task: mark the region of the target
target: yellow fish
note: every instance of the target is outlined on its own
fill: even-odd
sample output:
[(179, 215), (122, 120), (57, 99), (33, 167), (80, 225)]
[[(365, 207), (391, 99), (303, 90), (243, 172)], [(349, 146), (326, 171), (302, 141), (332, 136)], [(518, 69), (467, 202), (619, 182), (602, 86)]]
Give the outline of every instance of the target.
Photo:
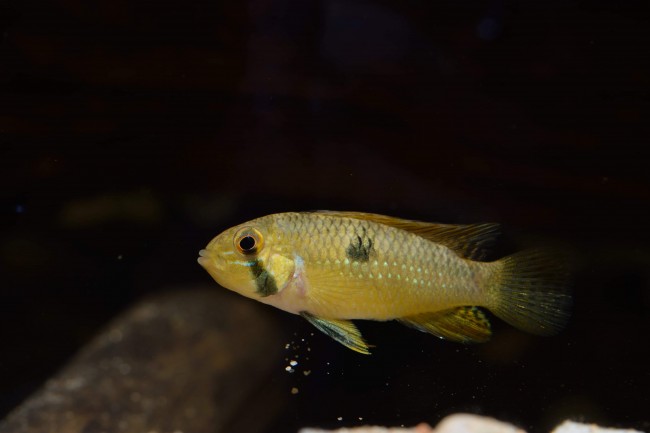
[(549, 335), (558, 332), (568, 320), (571, 297), (566, 291), (567, 275), (559, 259), (537, 250), (521, 252), (492, 262), (482, 262), (486, 246), (499, 234), (497, 224), (453, 225), (426, 223), (367, 213), (322, 211), (318, 212), (284, 213), (268, 215), (231, 228), (218, 235), (199, 254), (198, 261), (219, 284), (242, 295), (304, 317), (318, 329), (352, 350), (369, 355), (368, 346), (351, 319), (394, 320), (439, 337), (462, 342), (484, 342), (491, 336), (490, 323), (480, 307), (484, 307), (515, 327), (534, 334)]

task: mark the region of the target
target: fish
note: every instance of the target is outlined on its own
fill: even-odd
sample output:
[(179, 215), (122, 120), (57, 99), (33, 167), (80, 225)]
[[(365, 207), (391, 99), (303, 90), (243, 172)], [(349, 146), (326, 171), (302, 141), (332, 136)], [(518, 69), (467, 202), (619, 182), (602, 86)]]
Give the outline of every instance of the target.
[(313, 211), (270, 214), (227, 229), (212, 239), (199, 253), (198, 262), (218, 284), (241, 295), (303, 317), (319, 330), (350, 349), (363, 354), (370, 354), (370, 347), (352, 320), (394, 321), (447, 340), (464, 343), (485, 342), (491, 337), (491, 325), (485, 309), (516, 328), (536, 335), (554, 335), (564, 328), (570, 316), (571, 296), (568, 290), (568, 269), (561, 258), (542, 249), (524, 250), (494, 261), (485, 261), (487, 253), (499, 235), (500, 225), (495, 223), (462, 225), (430, 223), (362, 212)]

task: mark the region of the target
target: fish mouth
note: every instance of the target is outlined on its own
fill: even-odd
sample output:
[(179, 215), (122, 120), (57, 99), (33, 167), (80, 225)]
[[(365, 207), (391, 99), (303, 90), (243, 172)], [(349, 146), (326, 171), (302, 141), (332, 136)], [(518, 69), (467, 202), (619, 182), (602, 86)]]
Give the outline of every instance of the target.
[(209, 251), (205, 249), (201, 249), (199, 252), (199, 256), (197, 259), (198, 263), (203, 267), (206, 268), (210, 265), (211, 261), (211, 256)]

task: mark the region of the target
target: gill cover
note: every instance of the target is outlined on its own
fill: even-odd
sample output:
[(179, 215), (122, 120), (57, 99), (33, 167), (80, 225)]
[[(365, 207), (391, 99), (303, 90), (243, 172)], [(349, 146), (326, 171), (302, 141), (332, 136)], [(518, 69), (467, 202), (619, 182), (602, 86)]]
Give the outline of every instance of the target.
[(292, 259), (284, 256), (277, 252), (274, 252), (272, 245), (265, 249), (265, 241), (264, 236), (261, 231), (254, 227), (246, 226), (239, 229), (235, 234), (233, 241), (234, 248), (246, 261), (246, 266), (250, 269), (251, 275), (254, 281), (256, 293), (261, 297), (266, 297), (276, 294), (286, 286), (293, 275), (294, 269), (294, 264)]

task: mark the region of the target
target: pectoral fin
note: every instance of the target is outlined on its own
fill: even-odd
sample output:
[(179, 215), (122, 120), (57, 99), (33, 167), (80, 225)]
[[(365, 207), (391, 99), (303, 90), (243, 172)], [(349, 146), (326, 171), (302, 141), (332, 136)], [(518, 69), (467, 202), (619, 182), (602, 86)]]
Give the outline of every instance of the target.
[(432, 313), (427, 313), (411, 316), (404, 317), (397, 320), (401, 323), (424, 332), (430, 333), (439, 337), (459, 342), (484, 342), (490, 339), (491, 333), (489, 320), (481, 310), (475, 307), (459, 307), (451, 309)]
[(348, 320), (323, 319), (306, 312), (301, 312), (300, 315), (322, 332), (329, 336), (338, 342), (355, 351), (364, 354), (370, 354), (368, 344), (364, 341), (360, 332), (354, 324)]

